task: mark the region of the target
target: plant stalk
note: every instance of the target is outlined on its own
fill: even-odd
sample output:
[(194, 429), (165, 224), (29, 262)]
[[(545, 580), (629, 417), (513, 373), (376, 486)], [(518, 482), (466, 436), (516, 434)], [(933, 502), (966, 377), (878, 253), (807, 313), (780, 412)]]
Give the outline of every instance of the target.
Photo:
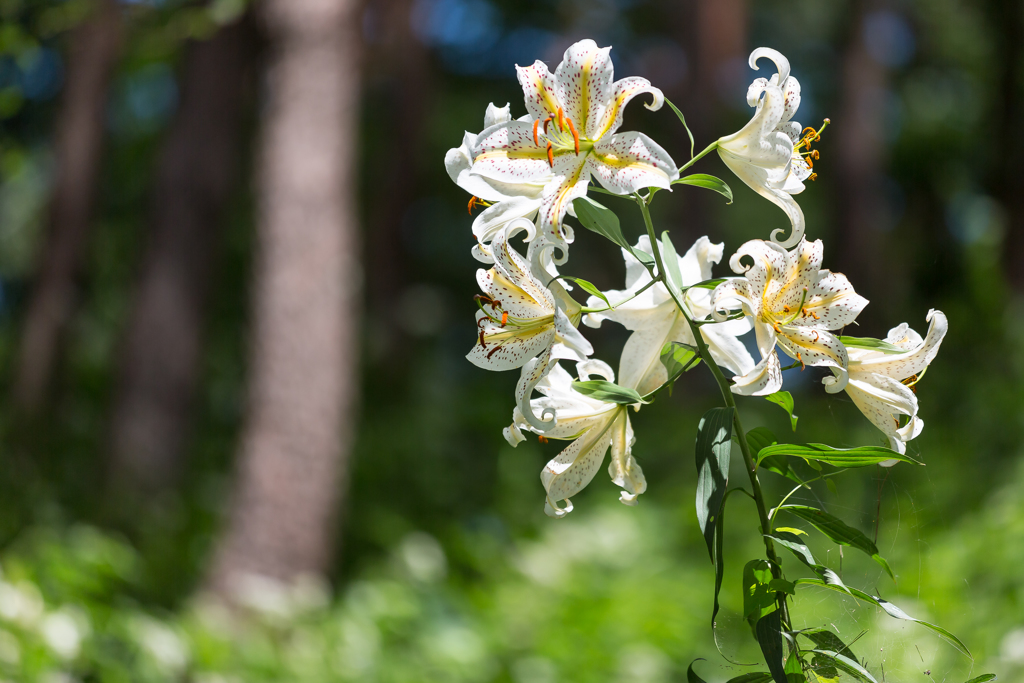
[[(764, 535), (771, 531), (765, 500), (756, 471), (756, 467), (753, 459), (735, 400), (727, 380), (712, 356), (699, 328), (692, 319), (688, 309), (666, 282), (666, 287), (689, 326), (701, 357), (714, 375), (726, 406), (733, 408), (734, 422), (734, 429), (744, 461), (744, 466), (750, 480), (754, 500), (757, 510), (767, 557), (770, 563), (773, 578), (782, 579), (781, 564), (776, 553), (772, 540)], [(658, 280), (664, 281), (666, 273), (647, 203), (639, 198), (637, 202), (643, 215), (658, 270)], [(778, 603), (783, 623), (791, 628), (786, 593), (778, 592)]]

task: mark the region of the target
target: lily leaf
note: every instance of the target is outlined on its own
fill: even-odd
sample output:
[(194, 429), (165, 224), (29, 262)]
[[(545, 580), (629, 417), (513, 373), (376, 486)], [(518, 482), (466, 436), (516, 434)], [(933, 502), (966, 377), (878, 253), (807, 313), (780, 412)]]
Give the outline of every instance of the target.
[[(845, 592), (861, 600), (875, 605), (882, 608), (885, 612), (894, 618), (913, 622), (921, 625), (935, 632), (963, 654), (973, 660), (972, 656), (967, 646), (949, 631), (936, 625), (912, 617), (893, 604), (881, 598), (870, 595), (855, 588), (847, 588)], [(800, 578), (794, 582), (798, 585), (813, 585), (826, 588), (840, 592), (844, 592), (842, 588), (828, 584), (820, 579)]]
[(886, 573), (895, 581), (895, 577), (886, 560), (880, 556), (877, 546), (860, 531), (847, 525), (839, 519), (814, 507), (799, 505), (785, 505), (778, 509), (795, 515), (810, 523), (834, 542), (861, 550), (870, 556), (885, 569)]
[(755, 634), (770, 672), (775, 683), (789, 683), (783, 660), (783, 652), (781, 626), (781, 616), (779, 610), (775, 610), (757, 620), (755, 628)]
[(984, 675), (976, 677), (966, 682), (967, 683), (988, 683), (997, 679), (997, 676), (994, 674), (984, 674)]
[(770, 445), (758, 451), (757, 464), (766, 458), (787, 455), (799, 457), (809, 461), (819, 461), (840, 468), (853, 468), (871, 465), (890, 460), (896, 460), (913, 464), (924, 465), (919, 461), (885, 447), (868, 446), (849, 449), (839, 449), (823, 444), (812, 443), (805, 445), (783, 444)]
[(664, 231), (661, 238), (663, 263), (665, 264), (667, 279), (669, 285), (677, 296), (681, 296), (682, 286), (682, 277), (679, 266), (677, 253), (671, 240), (668, 231)]
[(846, 673), (866, 683), (878, 683), (876, 679), (862, 666), (855, 660), (844, 655), (834, 651), (814, 649), (809, 651), (834, 662), (837, 668), (842, 670)]
[(837, 586), (846, 591), (846, 586), (834, 571), (823, 565), (818, 564), (807, 545), (794, 533), (777, 528), (774, 533), (764, 535), (776, 543), (788, 549), (803, 563), (813, 571), (823, 580), (831, 586)]
[(840, 336), (839, 339), (844, 346), (874, 350), (889, 354), (898, 353), (905, 353), (907, 350), (881, 340), (873, 338), (864, 338), (848, 336)]
[(614, 212), (589, 197), (584, 196), (573, 200), (573, 208), (578, 219), (584, 227), (603, 236), (635, 256), (649, 271), (653, 271), (655, 261), (653, 257), (642, 250), (634, 249), (628, 242), (622, 232), (620, 221)]
[(792, 429), (795, 433), (797, 427), (798, 417), (793, 414), (794, 406), (794, 401), (789, 391), (780, 391), (763, 397), (767, 400), (780, 406), (789, 414)]
[[(759, 467), (775, 473), (799, 484), (804, 484), (803, 480), (790, 469), (785, 456), (769, 456), (763, 459), (758, 459), (757, 463)], [(764, 427), (757, 427), (747, 432), (747, 442), (752, 453), (758, 454), (763, 450), (777, 443), (777, 439), (771, 431)]]
[(697, 366), (701, 361), (696, 348), (690, 345), (679, 342), (669, 342), (661, 349), (660, 360), (667, 370), (668, 378), (667, 382), (672, 382), (683, 373)]
[(694, 671), (693, 666), (697, 661), (704, 661), (703, 658), (698, 658), (693, 661), (689, 666), (687, 672), (687, 679), (688, 683), (708, 683), (702, 678)]
[(627, 388), (605, 380), (591, 380), (587, 381), (574, 381), (571, 386), (578, 392), (602, 401), (624, 405), (632, 405), (638, 403), (649, 403), (633, 389)]
[(729, 683), (769, 683), (772, 679), (772, 674), (765, 672), (752, 672), (735, 677), (726, 682)]
[(675, 181), (671, 184), (679, 184), (690, 185), (712, 190), (719, 193), (726, 198), (728, 204), (733, 203), (733, 194), (730, 187), (723, 181), (719, 178), (708, 174), (699, 173), (686, 176)]
[(698, 479), (696, 495), (696, 508), (698, 523), (704, 536), (712, 562), (715, 527), (728, 485), (729, 466), (731, 461), (732, 429), (735, 409), (731, 407), (717, 407), (710, 410), (703, 416), (699, 424), (695, 450)]
[(776, 608), (777, 592), (768, 585), (773, 580), (770, 566), (766, 560), (755, 559), (750, 561), (744, 566), (742, 574), (743, 588), (743, 605), (744, 617), (752, 627), (764, 616)]
[(579, 286), (588, 293), (597, 297), (610, 307), (611, 304), (606, 295), (590, 282), (581, 278), (570, 276), (561, 276), (562, 279), (571, 281)]
[(685, 287), (685, 289), (693, 288), (697, 288), (713, 290), (720, 284), (727, 280), (724, 278), (715, 278), (713, 279), (705, 280), (689, 286)]
[(681, 111), (670, 101), (666, 97), (665, 102), (678, 117), (687, 133), (691, 146), (691, 160), (694, 155), (694, 147), (695, 143), (693, 135), (689, 128)]
[(855, 661), (859, 661), (850, 649), (836, 634), (829, 630), (825, 629), (815, 629), (817, 630), (803, 631), (798, 634), (810, 639), (819, 649), (836, 652)]

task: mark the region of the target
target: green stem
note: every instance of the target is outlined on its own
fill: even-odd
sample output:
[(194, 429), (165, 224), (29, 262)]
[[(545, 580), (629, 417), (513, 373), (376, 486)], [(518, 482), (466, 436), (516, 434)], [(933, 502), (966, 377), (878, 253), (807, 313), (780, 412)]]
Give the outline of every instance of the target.
[(719, 147), (718, 146), (718, 142), (715, 141), (685, 164), (678, 169), (678, 172), (681, 173), (700, 159)]
[(581, 311), (583, 314), (592, 313), (598, 313), (614, 309), (630, 301), (635, 298), (658, 282), (656, 279), (652, 279), (652, 280), (627, 298), (613, 305), (602, 308), (597, 308), (581, 307)]
[[(718, 365), (714, 360), (699, 328), (693, 321), (688, 309), (676, 296), (671, 287), (666, 287), (688, 324), (697, 346), (699, 354), (714, 376), (727, 407), (733, 408), (734, 422), (734, 431), (738, 441), (752, 489), (753, 497), (757, 510), (767, 557), (770, 562), (773, 578), (782, 579), (781, 564), (776, 553), (772, 540), (763, 535), (771, 532), (771, 528), (764, 496), (758, 479), (754, 462), (732, 391), (727, 380)], [(641, 209), (659, 273), (659, 279), (664, 278), (665, 269), (647, 203), (638, 198), (638, 204)], [(780, 592), (777, 596), (783, 622), (791, 628), (786, 595)]]

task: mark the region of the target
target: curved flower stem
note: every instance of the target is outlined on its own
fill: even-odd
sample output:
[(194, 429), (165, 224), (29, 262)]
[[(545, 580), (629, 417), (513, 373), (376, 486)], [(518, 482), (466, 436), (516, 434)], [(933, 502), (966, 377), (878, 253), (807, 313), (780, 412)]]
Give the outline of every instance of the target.
[[(726, 405), (734, 409), (734, 430), (744, 461), (744, 465), (750, 481), (759, 519), (767, 557), (770, 563), (773, 578), (782, 579), (781, 564), (776, 553), (772, 540), (764, 535), (770, 532), (771, 528), (764, 497), (757, 475), (755, 465), (732, 391), (721, 369), (712, 357), (698, 325), (696, 325), (688, 308), (676, 295), (670, 287), (666, 287), (688, 324), (697, 346), (699, 354), (714, 376)], [(647, 203), (638, 198), (637, 202), (641, 209), (657, 266), (659, 280), (664, 278), (665, 269)], [(778, 603), (783, 623), (791, 629), (786, 593), (778, 592)]]
[(583, 314), (594, 313), (598, 313), (614, 309), (632, 300), (657, 283), (658, 279), (652, 279), (651, 281), (627, 298), (614, 304), (601, 308), (580, 307)]
[(678, 172), (681, 173), (700, 159), (716, 149), (718, 146), (718, 141), (715, 141), (685, 164), (678, 169)]

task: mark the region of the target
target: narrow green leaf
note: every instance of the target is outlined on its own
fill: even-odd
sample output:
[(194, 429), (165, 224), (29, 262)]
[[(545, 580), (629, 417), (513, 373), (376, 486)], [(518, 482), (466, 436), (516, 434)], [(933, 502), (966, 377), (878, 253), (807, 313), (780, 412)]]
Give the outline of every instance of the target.
[(699, 288), (713, 290), (720, 284), (725, 281), (725, 278), (716, 278), (714, 279), (706, 280), (686, 287), (687, 289), (692, 288)]
[(976, 677), (966, 682), (967, 683), (988, 683), (997, 679), (997, 676), (994, 674), (984, 674), (984, 675)]
[(662, 248), (662, 256), (666, 271), (667, 280), (669, 285), (677, 295), (681, 295), (682, 287), (683, 289), (682, 277), (679, 266), (679, 261), (677, 253), (672, 242), (668, 231), (664, 231), (661, 238)]
[(755, 628), (755, 634), (770, 672), (775, 683), (789, 683), (783, 662), (783, 651), (781, 627), (781, 615), (777, 609), (757, 620)]
[(679, 342), (669, 342), (661, 349), (660, 360), (665, 367), (668, 377), (667, 382), (672, 382), (683, 373), (697, 366), (702, 361), (696, 348), (690, 345)]
[(634, 257), (649, 271), (653, 273), (656, 267), (656, 261), (652, 255), (642, 250), (628, 246), (627, 250), (631, 252)]
[(828, 489), (833, 495), (834, 497), (839, 498), (839, 494), (837, 486), (833, 478), (827, 478), (826, 481), (826, 485)]
[(694, 147), (695, 143), (693, 135), (689, 128), (681, 111), (670, 101), (666, 97), (665, 101), (680, 120), (689, 138), (691, 146), (691, 160), (694, 155)]
[(709, 553), (714, 562), (713, 547), (715, 526), (727, 488), (731, 453), (733, 419), (735, 409), (731, 407), (719, 407), (710, 409), (699, 422), (695, 453), (696, 466), (698, 473), (698, 481), (696, 495), (696, 510), (699, 525), (705, 538)]
[[(771, 431), (764, 427), (757, 427), (747, 432), (747, 442), (752, 452), (756, 454), (762, 450), (777, 443), (777, 439)], [(777, 474), (802, 485), (803, 481), (790, 468), (784, 456), (766, 458), (763, 462), (758, 460), (759, 467)]]
[(738, 676), (728, 680), (727, 683), (769, 683), (772, 679), (772, 674), (765, 672), (753, 672)]
[(683, 177), (675, 181), (671, 184), (682, 184), (700, 187), (717, 192), (726, 198), (728, 204), (733, 203), (733, 194), (729, 185), (719, 178), (708, 174), (699, 173)]
[(695, 659), (689, 666), (687, 673), (687, 679), (688, 683), (707, 683), (694, 671), (693, 667), (696, 661), (706, 661), (702, 658)]
[(840, 336), (839, 339), (844, 346), (874, 350), (889, 354), (900, 353), (904, 353), (908, 350), (881, 340), (873, 338), (864, 338), (848, 336)]
[(753, 453), (758, 453), (763, 449), (777, 443), (777, 439), (771, 431), (764, 427), (757, 427), (748, 431), (746, 435), (748, 445)]
[(825, 629), (814, 629), (816, 630), (803, 631), (798, 634), (812, 641), (818, 649), (836, 652), (855, 661), (859, 661), (850, 649), (836, 634), (829, 630)]
[(867, 554), (885, 569), (888, 575), (895, 581), (895, 577), (887, 562), (879, 553), (877, 546), (863, 533), (847, 525), (837, 518), (814, 507), (798, 505), (785, 505), (778, 509), (795, 515), (810, 523), (833, 541), (839, 544), (855, 548)]
[(606, 238), (632, 254), (652, 273), (656, 262), (651, 255), (641, 250), (633, 248), (622, 233), (620, 221), (614, 212), (589, 197), (584, 196), (573, 200), (573, 208), (578, 219), (584, 227)]
[(605, 380), (589, 380), (587, 381), (573, 381), (572, 386), (577, 392), (603, 401), (625, 405), (632, 405), (638, 403), (644, 404), (649, 403), (633, 389), (627, 388)]
[(771, 589), (769, 585), (772, 580), (770, 565), (764, 560), (755, 559), (750, 561), (744, 566), (742, 574), (743, 590), (743, 607), (744, 617), (753, 629), (760, 619), (775, 608), (777, 598), (775, 590)]
[(590, 282), (581, 278), (570, 276), (562, 276), (562, 279), (569, 280), (576, 284), (586, 291), (602, 300), (606, 305), (611, 306), (610, 302), (604, 293), (600, 291), (597, 287)]
[(763, 397), (767, 400), (780, 406), (789, 414), (792, 429), (795, 433), (797, 427), (798, 417), (793, 414), (794, 408), (794, 401), (789, 391), (780, 391)]
[(784, 671), (786, 672), (788, 683), (801, 683), (807, 681), (803, 671), (803, 665), (800, 652), (792, 648), (785, 662)]
[(818, 461), (840, 468), (854, 468), (872, 465), (889, 460), (896, 460), (912, 464), (923, 465), (920, 461), (887, 448), (874, 446), (867, 446), (848, 449), (839, 449), (823, 444), (813, 443), (808, 445), (785, 444), (777, 444), (766, 447), (758, 451), (758, 464), (765, 458), (782, 455), (800, 457), (808, 461)]
[(838, 586), (845, 590), (845, 585), (835, 572), (823, 565), (818, 564), (807, 545), (795, 534), (778, 527), (773, 533), (764, 535), (776, 543), (788, 549), (803, 563), (813, 571), (823, 580), (830, 585)]
[(846, 656), (834, 651), (822, 650), (815, 649), (809, 651), (831, 660), (837, 667), (846, 673), (866, 683), (878, 683), (876, 679), (862, 666), (856, 661)]
[(778, 579), (772, 579), (768, 584), (768, 588), (773, 591), (785, 593), (791, 595), (795, 594), (795, 585), (793, 582), (780, 578)]
[(839, 592), (845, 592), (861, 600), (875, 605), (882, 608), (886, 613), (895, 618), (910, 621), (921, 625), (935, 632), (963, 654), (973, 660), (973, 657), (966, 645), (949, 631), (936, 625), (912, 617), (893, 604), (883, 599), (871, 595), (855, 588), (848, 588), (844, 589), (837, 586), (831, 585), (820, 579), (800, 578), (794, 582), (798, 585), (813, 585), (830, 589)]

